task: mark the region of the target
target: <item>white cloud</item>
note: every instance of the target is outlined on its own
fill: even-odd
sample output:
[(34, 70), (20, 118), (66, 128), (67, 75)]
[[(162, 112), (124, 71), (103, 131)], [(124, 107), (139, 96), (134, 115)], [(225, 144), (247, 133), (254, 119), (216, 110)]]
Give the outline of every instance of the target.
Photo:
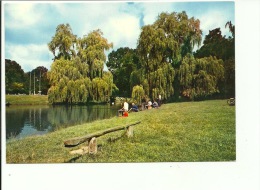
[(226, 26), (225, 25), (228, 20), (227, 19), (227, 15), (220, 11), (210, 11), (198, 18), (201, 22), (201, 28), (203, 31), (203, 35), (207, 35), (209, 32), (209, 30), (212, 30), (216, 28), (220, 28), (222, 32), (222, 35), (226, 35), (229, 34), (230, 36), (229, 29), (224, 27)]
[(156, 21), (159, 14), (163, 12), (167, 12), (170, 13), (174, 11), (173, 9), (173, 5), (169, 3), (160, 3), (156, 2), (158, 3), (144, 3), (142, 4), (143, 8), (143, 12), (144, 16), (143, 21), (144, 19), (144, 25), (152, 24)]
[[(92, 31), (97, 29), (101, 29), (108, 41), (114, 44), (114, 50), (120, 47), (125, 47), (136, 48), (137, 41), (140, 34), (140, 19), (142, 19), (141, 23), (145, 25), (154, 23), (158, 16), (162, 12), (180, 12), (175, 3), (163, 2), (138, 2), (133, 4), (129, 4), (125, 2), (81, 2), (77, 3), (67, 2), (53, 2), (43, 4), (27, 2), (17, 3), (12, 3), (4, 4), (5, 16), (5, 26), (12, 30), (12, 35), (19, 34), (19, 32), (29, 30), (36, 31), (41, 35), (32, 35), (28, 41), (24, 37), (22, 42), (13, 40), (12, 43), (16, 43), (19, 45), (11, 44), (10, 40), (11, 34), (6, 41), (6, 58), (14, 60), (21, 64), (22, 68), (27, 71), (43, 65), (49, 69), (52, 62), (53, 55), (51, 55), (47, 47), (48, 41), (44, 42), (43, 36), (50, 35), (49, 40), (53, 37), (55, 31), (53, 27), (63, 23), (69, 23), (73, 31), (78, 37), (82, 37)], [(232, 12), (225, 10), (214, 11), (215, 8), (211, 8), (204, 12), (194, 13), (193, 9), (187, 8), (190, 12), (189, 17), (193, 16), (201, 21), (201, 27), (204, 37), (211, 30), (220, 27), (223, 35), (230, 34), (228, 29), (225, 29), (225, 23), (233, 18)], [(53, 30), (52, 33), (48, 31)], [(23, 45), (21, 43), (28, 43)], [(105, 53), (107, 54), (112, 50)]]
[(10, 59), (16, 61), (22, 68), (25, 72), (32, 71), (30, 70), (34, 69), (39, 66), (43, 66), (49, 69), (52, 62), (53, 55), (50, 53), (46, 44), (42, 44), (38, 45), (34, 44), (24, 45), (19, 45), (7, 44), (5, 48), (5, 53), (9, 56), (5, 59)]
[(10, 22), (5, 22), (6, 27), (9, 28), (15, 29), (18, 28), (22, 28), (30, 26), (37, 23), (41, 18), (42, 16), (39, 11), (35, 8), (35, 4), (34, 4), (30, 2), (22, 3), (17, 3), (17, 1), (14, 5), (13, 3), (3, 5), (7, 8), (5, 10), (6, 16), (9, 16)]
[(83, 8), (84, 12), (79, 12), (81, 18), (85, 18), (86, 22), (83, 22), (83, 26), (79, 36), (82, 36), (87, 34), (93, 30), (100, 29), (103, 33), (105, 38), (107, 38), (109, 42), (112, 42), (114, 46), (114, 50), (120, 47), (126, 47), (135, 48), (136, 46), (137, 39), (140, 33), (139, 19), (139, 15), (134, 14), (124, 11), (126, 4), (116, 3), (112, 3), (108, 4), (85, 4)]
[(105, 23), (104, 24), (102, 28), (103, 28), (104, 36), (112, 42), (113, 42), (115, 48), (124, 47), (136, 48), (136, 43), (140, 33), (139, 20), (139, 19), (133, 16), (129, 15), (123, 15), (119, 17), (111, 18)]

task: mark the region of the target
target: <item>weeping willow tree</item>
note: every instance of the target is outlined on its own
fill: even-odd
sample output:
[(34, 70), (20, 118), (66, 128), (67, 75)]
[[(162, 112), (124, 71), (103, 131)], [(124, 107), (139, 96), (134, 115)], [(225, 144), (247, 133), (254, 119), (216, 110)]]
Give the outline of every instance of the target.
[(141, 86), (137, 85), (133, 87), (132, 93), (132, 97), (139, 106), (141, 103), (142, 98), (145, 96), (145, 92), (143, 88), (143, 86)]
[(81, 59), (84, 62), (89, 65), (89, 76), (92, 80), (96, 77), (102, 77), (103, 70), (104, 68), (104, 64), (106, 60), (106, 56), (104, 52), (104, 50), (108, 50), (113, 47), (113, 43), (108, 43), (108, 40), (101, 35), (103, 35), (102, 31), (98, 29), (93, 31), (86, 36), (83, 37), (78, 39), (77, 50), (78, 48), (78, 55)]
[(57, 26), (55, 35), (52, 38), (51, 42), (48, 43), (48, 47), (54, 56), (54, 60), (63, 57), (66, 59), (70, 59), (76, 55), (75, 48), (74, 49), (77, 40), (77, 36), (73, 34), (72, 30), (69, 24), (61, 24)]
[(48, 74), (49, 79), (51, 84), (52, 84), (48, 92), (48, 98), (50, 103), (62, 102), (69, 103), (87, 102), (88, 98), (90, 97), (91, 87), (91, 80), (87, 76), (88, 70), (88, 65), (80, 62), (79, 58), (71, 60), (67, 60), (63, 57), (56, 60), (52, 63), (51, 68)]
[(113, 82), (113, 77), (111, 73), (109, 72), (104, 72), (102, 79), (97, 77), (92, 80), (92, 96), (94, 101), (105, 102), (103, 101), (108, 101), (110, 97), (111, 96), (113, 91), (117, 89), (117, 88)]
[(201, 43), (201, 38), (200, 21), (193, 18), (189, 18), (185, 12), (178, 13), (174, 12), (172, 13), (161, 13), (156, 21), (151, 25), (143, 26), (138, 42), (137, 50), (142, 64), (144, 78), (141, 82), (142, 86), (148, 85), (148, 90), (144, 92), (153, 99), (157, 98), (160, 93), (165, 100), (174, 94), (174, 81), (176, 78), (176, 71), (179, 67), (183, 56), (191, 52), (194, 46)]
[(179, 78), (181, 86), (182, 91), (182, 95), (190, 99), (195, 99), (204, 98), (212, 95), (219, 92), (219, 83), (224, 80), (224, 68), (222, 60), (212, 56), (196, 59), (192, 55), (187, 55), (183, 60), (179, 72)]
[(112, 90), (116, 88), (113, 84), (113, 79), (111, 74), (107, 73), (103, 75), (104, 64), (106, 60), (105, 51), (112, 47), (112, 43), (108, 43), (107, 39), (102, 36), (104, 34), (99, 30), (95, 30), (82, 38), (76, 38), (68, 24), (64, 25), (62, 24), (57, 26), (56, 32), (51, 42), (48, 43), (49, 49), (54, 54), (54, 61), (48, 74), (49, 81), (51, 86), (48, 91), (48, 98), (50, 103), (65, 103), (69, 104), (78, 103), (85, 103), (90, 100), (99, 101), (106, 101), (108, 97), (112, 94)]

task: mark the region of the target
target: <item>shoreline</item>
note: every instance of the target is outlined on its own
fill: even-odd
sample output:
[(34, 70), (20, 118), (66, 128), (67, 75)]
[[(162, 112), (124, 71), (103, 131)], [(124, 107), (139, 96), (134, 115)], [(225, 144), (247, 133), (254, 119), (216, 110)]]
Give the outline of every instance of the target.
[[(229, 106), (225, 100), (211, 100), (207, 101), (174, 103), (163, 104), (160, 108), (130, 113), (128, 117), (113, 117), (109, 119), (99, 120), (58, 130), (42, 136), (30, 137), (20, 140), (14, 140), (7, 143), (6, 148), (6, 159), (7, 163), (66, 163), (70, 162), (87, 163), (150, 162), (185, 162), (189, 161), (193, 162), (200, 161), (232, 161), (236, 160), (236, 141), (235, 106)], [(113, 127), (122, 126), (141, 120), (140, 124), (134, 127), (134, 135), (132, 138), (122, 137), (123, 132), (116, 132), (102, 136), (97, 139), (99, 150), (95, 156), (87, 154), (78, 157), (74, 155), (69, 154), (69, 152), (80, 147), (68, 148), (64, 147), (64, 141), (71, 138), (80, 137)]]

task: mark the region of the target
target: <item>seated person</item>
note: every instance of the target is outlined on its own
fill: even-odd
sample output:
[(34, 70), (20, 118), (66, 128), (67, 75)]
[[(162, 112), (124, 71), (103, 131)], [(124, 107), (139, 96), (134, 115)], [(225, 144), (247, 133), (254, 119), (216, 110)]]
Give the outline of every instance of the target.
[(157, 102), (155, 100), (152, 105), (154, 109), (155, 108), (158, 108), (159, 106)]
[(138, 112), (139, 111), (138, 106), (133, 103), (132, 102), (132, 106), (131, 110), (135, 111), (133, 112)]
[(128, 112), (129, 106), (130, 105), (126, 102), (124, 102), (123, 109), (122, 107), (119, 111), (118, 109), (118, 115), (119, 117), (119, 113), (120, 111), (122, 115), (122, 117), (124, 112)]
[(150, 101), (149, 100), (147, 106), (146, 104), (147, 108), (148, 109), (152, 109), (152, 102)]
[(122, 116), (124, 117), (128, 117), (128, 112), (126, 111), (124, 111)]

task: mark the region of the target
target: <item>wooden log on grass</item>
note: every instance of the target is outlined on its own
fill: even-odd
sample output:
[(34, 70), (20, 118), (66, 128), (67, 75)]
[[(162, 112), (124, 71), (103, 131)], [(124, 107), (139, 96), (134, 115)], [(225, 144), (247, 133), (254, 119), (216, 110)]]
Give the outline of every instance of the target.
[(73, 147), (88, 141), (88, 142), (94, 137), (96, 138), (109, 133), (121, 130), (127, 129), (131, 126), (137, 125), (138, 124), (142, 122), (140, 121), (136, 122), (131, 124), (129, 124), (125, 126), (120, 126), (112, 128), (107, 129), (105, 130), (90, 134), (87, 135), (82, 137), (78, 137), (72, 138), (68, 140), (64, 141), (64, 145), (67, 147)]

